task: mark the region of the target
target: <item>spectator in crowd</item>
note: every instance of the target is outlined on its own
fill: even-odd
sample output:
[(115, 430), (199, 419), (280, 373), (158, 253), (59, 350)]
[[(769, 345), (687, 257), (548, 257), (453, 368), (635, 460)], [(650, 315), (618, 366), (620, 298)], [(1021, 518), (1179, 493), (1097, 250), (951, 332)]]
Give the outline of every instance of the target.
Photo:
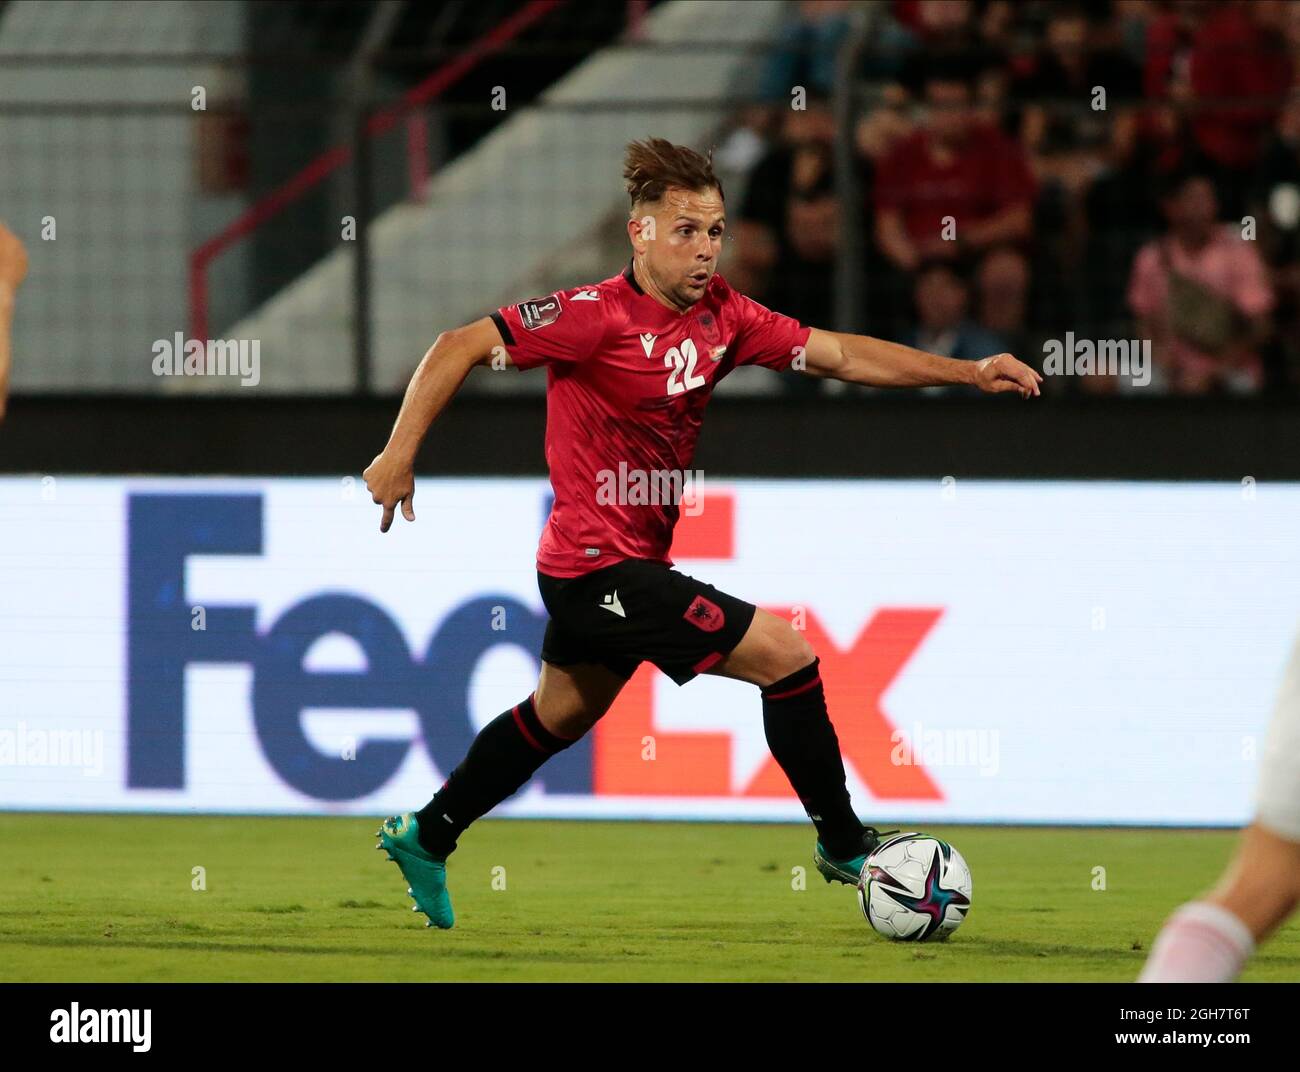
[(873, 106), (859, 119), (855, 129), (855, 141), (857, 150), (864, 162), (873, 167), (886, 157), (895, 144), (916, 130), (910, 98), (904, 89), (898, 83), (887, 83), (881, 88)]
[[(916, 327), (902, 334), (898, 341), (913, 347), (956, 359), (976, 361), (1009, 350), (1003, 338), (986, 330), (970, 319), (970, 286), (949, 261), (931, 261), (921, 266), (916, 273), (913, 298)], [(940, 387), (924, 389), (927, 394), (942, 393), (959, 390)]]
[(1147, 96), (1167, 103), (1154, 113), (1157, 134), (1165, 139), (1169, 149), (1185, 159), (1187, 142), (1211, 164), (1226, 215), (1240, 218), (1254, 169), (1292, 82), (1293, 68), (1286, 35), (1290, 4), (1282, 0), (1198, 0), (1171, 6), (1150, 24), (1144, 81)]
[(1110, 5), (1112, 17), (1108, 24), (1114, 35), (1113, 42), (1126, 57), (1140, 69), (1147, 53), (1146, 43), (1149, 26), (1156, 13), (1156, 5), (1149, 0), (1112, 0)]
[(1092, 23), (1081, 4), (1063, 2), (1053, 9), (1042, 46), (1033, 58), (1031, 68), (1014, 83), (1014, 95), (1020, 109), (1019, 138), (1030, 155), (1038, 182), (1074, 207), (1093, 180), (1112, 162), (1111, 144), (1128, 142), (1137, 119), (1135, 104), (1141, 97), (1141, 71), (1119, 51), (1104, 44), (1104, 28)]
[(1024, 6), (1009, 0), (983, 0), (977, 7), (975, 15), (979, 39), (984, 47), (1004, 57), (1009, 54), (1016, 25), (1017, 9)]
[[(1012, 126), (1028, 154), (1039, 188), (1033, 227), (1038, 238), (1032, 271), (1035, 297), (1034, 318), (1041, 323), (1078, 322), (1086, 315), (1089, 296), (1080, 292), (1080, 272), (1067, 273), (1062, 266), (1081, 262), (1093, 241), (1088, 214), (1090, 194), (1097, 182), (1112, 185), (1123, 172), (1134, 146), (1141, 89), (1141, 69), (1119, 49), (1120, 34), (1110, 9), (1064, 1), (1048, 8), (1039, 47), (1022, 61), (1012, 85)], [(1112, 274), (1122, 278), (1138, 246), (1136, 242), (1122, 250)], [(1103, 188), (1102, 199), (1112, 195), (1130, 201), (1143, 179), (1114, 190)], [(1123, 286), (1107, 296), (1113, 312), (1123, 316)]]
[[(1144, 97), (1143, 67), (1148, 51), (1148, 28), (1166, 12), (1148, 0), (1118, 0), (1110, 5), (1110, 18), (1091, 23), (1091, 41), (1109, 55), (1120, 91), (1107, 83), (1107, 108), (1100, 118), (1111, 125), (1104, 149), (1090, 159), (1099, 169), (1084, 185), (1076, 228), (1081, 227), (1082, 249), (1074, 232), (1058, 253), (1062, 263), (1071, 266), (1073, 317), (1098, 338), (1119, 338), (1131, 325), (1126, 291), (1129, 271), (1139, 248), (1160, 230), (1161, 212), (1156, 188), (1158, 176), (1176, 166), (1184, 148), (1176, 110), (1166, 101), (1152, 102)], [(1188, 20), (1185, 27), (1189, 43), (1195, 9), (1180, 8)], [(1045, 230), (1055, 226), (1047, 212), (1037, 225)], [(1169, 69), (1186, 71), (1186, 56)], [(1100, 378), (1090, 378), (1079, 386), (1090, 390)], [(1185, 25), (1166, 21), (1166, 28)]]
[(910, 275), (927, 259), (959, 261), (976, 265), (981, 316), (992, 316), (997, 324), (985, 324), (1004, 332), (1022, 325), (1027, 277), (1023, 250), (1030, 238), (1035, 185), (1028, 161), (1019, 145), (994, 125), (973, 116), (973, 92), (967, 64), (949, 61), (934, 65), (924, 79), (925, 121), (922, 127), (897, 141), (879, 162), (875, 177), (874, 237), (894, 276), (882, 282), (901, 297), (908, 292)]
[[(872, 332), (940, 352), (981, 348), (980, 332), (998, 349), (1032, 353), (1035, 341), (1065, 323), (1096, 338), (1124, 338), (1136, 313), (1158, 352), (1156, 391), (1253, 393), (1275, 380), (1300, 384), (1300, 102), (1282, 111), (1300, 54), (1300, 4), (1273, 0), (892, 0), (877, 7), (865, 67), (872, 103), (857, 125), (856, 140), (866, 202), (866, 284), (860, 311)], [(792, 53), (783, 57), (782, 108), (771, 112), (778, 138), (754, 170), (740, 209), (732, 276), (771, 306), (814, 322), (833, 323), (834, 272), (843, 218), (833, 179), (834, 123), (818, 88), (831, 89), (830, 67), (790, 66)], [(788, 37), (831, 51), (849, 16), (843, 5), (799, 4)], [(785, 100), (794, 71), (815, 90), (806, 114), (791, 113)], [(1259, 243), (1242, 240), (1242, 217), (1248, 212), (1259, 222)], [(1099, 377), (1074, 389), (1109, 391)]]
[(722, 173), (745, 182), (772, 143), (780, 141), (786, 114), (793, 109), (796, 89), (803, 96), (826, 101), (834, 89), (837, 49), (849, 30), (850, 3), (846, 0), (800, 0), (789, 12), (776, 31), (776, 40), (759, 74), (757, 100), (736, 115), (721, 144), (716, 149), (712, 157)]
[(1284, 0), (1231, 0), (1212, 11), (1198, 34), (1189, 72), (1194, 96), (1193, 130), (1199, 150), (1217, 165), (1218, 181), (1229, 192), (1224, 205), (1227, 214), (1239, 218), (1251, 171), (1258, 163), (1266, 140), (1274, 128), (1294, 74), (1284, 35)]
[(773, 308), (804, 323), (829, 324), (833, 322), (833, 279), (840, 211), (834, 188), (833, 157), (834, 122), (826, 99), (811, 95), (804, 110), (787, 109), (779, 143), (754, 167), (738, 212), (736, 257), (727, 273), (735, 285)]
[(1023, 353), (1029, 350), (1029, 300), (1031, 280), (1030, 262), (1019, 248), (1003, 245), (992, 249), (975, 263), (975, 285), (978, 303), (975, 312), (979, 323), (986, 329), (1001, 336), (1007, 341), (1010, 352)]
[(1161, 205), (1169, 225), (1167, 233), (1143, 246), (1134, 263), (1129, 286), (1129, 303), (1138, 323), (1138, 336), (1151, 340), (1158, 379), (1152, 381), (1171, 393), (1185, 395), (1220, 393), (1255, 394), (1262, 388), (1264, 380), (1260, 349), (1269, 332), (1267, 317), (1273, 307), (1273, 292), (1255, 242), (1244, 240), (1240, 223), (1219, 224), (1215, 184), (1207, 168), (1188, 167), (1168, 177)]
[(802, 85), (808, 92), (826, 96), (834, 89), (835, 65), (838, 47), (848, 30), (849, 6), (847, 0), (801, 0), (778, 28), (776, 46), (769, 56), (760, 78), (759, 93), (764, 100), (774, 104), (788, 105), (793, 87)]
[(1274, 378), (1277, 383), (1295, 393), (1300, 392), (1300, 89), (1292, 95), (1280, 118), (1277, 131), (1267, 146), (1255, 175), (1255, 184), (1248, 201), (1248, 210), (1257, 225), (1261, 251), (1269, 266), (1277, 303), (1274, 317), (1277, 367)]
[(1176, 86), (1185, 85), (1195, 39), (1214, 0), (1191, 0), (1183, 3), (1148, 3), (1143, 6), (1154, 11), (1146, 30), (1143, 75), (1144, 93), (1153, 99), (1169, 99), (1181, 96)]
[(874, 9), (875, 19), (872, 23), (870, 37), (865, 46), (861, 75), (870, 80), (897, 80), (909, 57), (916, 53), (921, 47), (921, 40), (915, 28), (905, 23), (894, 6), (880, 6)]
[(1014, 9), (1007, 3), (963, 0), (902, 0), (894, 5), (892, 14), (911, 34), (911, 48), (904, 55), (893, 83), (888, 88), (888, 98), (919, 102), (924, 96), (926, 73), (935, 62), (955, 62), (966, 66), (974, 90), (975, 108), (983, 119), (998, 122), (1006, 90), (1008, 62), (1005, 47)]
[(17, 289), (24, 279), (27, 269), (27, 255), (22, 243), (0, 222), (0, 423), (6, 414), (10, 374), (12, 340), (11, 336), (12, 320)]

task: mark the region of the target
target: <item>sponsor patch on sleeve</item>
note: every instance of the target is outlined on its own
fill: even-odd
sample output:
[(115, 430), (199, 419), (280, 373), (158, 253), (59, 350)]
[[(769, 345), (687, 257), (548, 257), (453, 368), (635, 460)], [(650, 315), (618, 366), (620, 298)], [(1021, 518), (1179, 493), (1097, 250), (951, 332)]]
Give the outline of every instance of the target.
[(562, 310), (559, 296), (554, 294), (547, 297), (522, 302), (517, 306), (518, 314), (525, 329), (534, 330), (550, 324), (557, 320)]

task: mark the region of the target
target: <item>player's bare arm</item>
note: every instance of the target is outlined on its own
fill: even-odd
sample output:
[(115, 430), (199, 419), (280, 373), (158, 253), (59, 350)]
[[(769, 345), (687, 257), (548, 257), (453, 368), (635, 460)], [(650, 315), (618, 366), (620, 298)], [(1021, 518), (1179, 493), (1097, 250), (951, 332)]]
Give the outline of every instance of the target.
[(496, 353), (508, 364), (499, 331), (489, 317), (442, 333), (426, 353), (408, 385), (399, 413), (385, 448), (364, 471), (363, 477), (375, 503), (382, 505), (381, 532), (388, 532), (399, 504), (407, 521), (413, 523), (414, 460), (427, 431), (460, 387), (474, 366), (488, 363)]
[(7, 403), (11, 362), (11, 328), (16, 292), (25, 277), (27, 269), (27, 256), (23, 245), (13, 233), (0, 223), (0, 422), (4, 419)]
[(1041, 375), (1008, 353), (994, 355), (977, 362), (948, 358), (872, 337), (812, 329), (807, 342), (805, 357), (807, 373), (822, 378), (830, 378), (873, 387), (908, 387), (970, 385), (988, 393), (1018, 392), (1024, 398), (1040, 395)]

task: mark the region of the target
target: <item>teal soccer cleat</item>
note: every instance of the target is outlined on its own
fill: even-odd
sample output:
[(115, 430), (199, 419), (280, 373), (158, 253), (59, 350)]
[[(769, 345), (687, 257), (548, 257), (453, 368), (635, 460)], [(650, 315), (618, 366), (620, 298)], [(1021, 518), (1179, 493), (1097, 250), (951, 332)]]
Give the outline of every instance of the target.
[[(823, 876), (826, 882), (837, 881), (856, 887), (868, 857), (880, 844), (887, 835), (883, 835), (873, 827), (863, 827), (863, 852), (847, 859), (836, 859), (827, 854), (820, 840), (816, 843), (814, 854), (814, 863)], [(898, 833), (890, 830), (889, 834)]]
[(380, 840), (375, 849), (386, 851), (388, 858), (397, 864), (408, 883), (407, 893), (416, 902), (413, 911), (424, 913), (428, 919), (426, 925), (450, 930), (454, 924), (454, 915), (446, 884), (446, 870), (445, 859), (432, 856), (418, 842), (418, 822), (411, 812), (386, 819), (377, 833)]

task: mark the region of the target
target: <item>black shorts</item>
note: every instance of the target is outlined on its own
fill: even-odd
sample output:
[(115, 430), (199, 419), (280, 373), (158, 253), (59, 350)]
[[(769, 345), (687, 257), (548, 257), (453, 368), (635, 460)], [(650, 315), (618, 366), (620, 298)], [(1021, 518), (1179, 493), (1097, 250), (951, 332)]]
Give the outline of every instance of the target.
[(650, 661), (680, 686), (714, 665), (734, 649), (750, 626), (756, 607), (659, 562), (631, 558), (574, 578), (558, 578), (538, 572), (538, 586), (549, 615), (541, 656), (544, 661), (560, 667), (580, 663), (599, 663), (625, 679), (630, 678), (642, 661)]

